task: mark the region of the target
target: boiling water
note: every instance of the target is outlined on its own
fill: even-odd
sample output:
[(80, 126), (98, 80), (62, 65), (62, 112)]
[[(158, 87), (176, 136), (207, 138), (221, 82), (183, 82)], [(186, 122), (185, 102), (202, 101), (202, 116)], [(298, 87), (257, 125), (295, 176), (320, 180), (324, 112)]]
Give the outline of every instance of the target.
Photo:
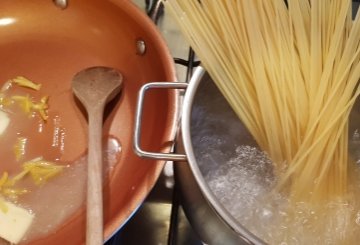
[[(276, 183), (276, 179), (272, 171), (272, 164), (265, 153), (259, 150), (252, 138), (234, 114), (212, 83), (205, 78), (198, 89), (196, 99), (193, 106), (191, 128), (191, 134), (193, 146), (197, 162), (208, 185), (219, 201), (232, 215), (241, 224), (261, 239), (271, 244), (339, 244), (343, 243), (356, 244), (360, 238), (360, 168), (356, 165), (360, 164), (360, 133), (359, 129), (360, 113), (356, 109), (351, 118), (349, 151), (355, 163), (352, 173), (352, 183), (350, 187), (351, 195), (344, 201), (336, 201), (319, 206), (309, 206), (305, 203), (298, 203), (289, 205), (289, 200), (281, 194), (271, 192)], [(360, 108), (357, 104), (356, 108)]]
[[(337, 244), (345, 238), (348, 239), (346, 244), (354, 244), (360, 237), (360, 204), (358, 199), (351, 199), (347, 202), (333, 202), (321, 207), (307, 206), (307, 203), (299, 203), (294, 206), (289, 207), (289, 203), (288, 199), (280, 194), (273, 194), (269, 195), (275, 183), (275, 179), (271, 171), (271, 162), (263, 152), (256, 148), (251, 146), (238, 146), (236, 149), (236, 155), (223, 164), (216, 170), (210, 172), (204, 176), (210, 188), (218, 199), (224, 206), (240, 223), (257, 236), (272, 244)], [(353, 184), (354, 196), (359, 196), (360, 183), (359, 179), (360, 175), (358, 168), (357, 171), (358, 180)]]

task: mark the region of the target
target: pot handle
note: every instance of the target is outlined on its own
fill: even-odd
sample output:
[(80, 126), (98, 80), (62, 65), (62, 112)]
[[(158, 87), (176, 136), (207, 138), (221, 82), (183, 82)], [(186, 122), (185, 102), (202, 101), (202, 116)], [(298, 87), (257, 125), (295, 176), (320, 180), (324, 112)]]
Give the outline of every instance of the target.
[(142, 117), (143, 105), (146, 91), (153, 89), (186, 89), (188, 85), (187, 83), (173, 82), (151, 82), (153, 83), (148, 83), (142, 86), (139, 92), (138, 97), (135, 118), (134, 143), (133, 147), (135, 152), (138, 156), (148, 158), (160, 160), (173, 161), (186, 161), (187, 159), (186, 155), (182, 154), (169, 153), (165, 153), (151, 152), (143, 150), (140, 145)]

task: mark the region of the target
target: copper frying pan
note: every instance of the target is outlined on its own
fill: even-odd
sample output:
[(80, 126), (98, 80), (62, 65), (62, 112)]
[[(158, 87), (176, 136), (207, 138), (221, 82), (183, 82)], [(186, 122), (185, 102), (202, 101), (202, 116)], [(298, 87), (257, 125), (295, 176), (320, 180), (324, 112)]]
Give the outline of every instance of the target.
[[(86, 151), (86, 120), (82, 111), (78, 108), (71, 92), (70, 83), (74, 74), (87, 67), (96, 66), (109, 66), (120, 70), (124, 78), (124, 85), (121, 96), (112, 104), (113, 107), (105, 122), (105, 135), (112, 135), (118, 139), (122, 147), (121, 153), (118, 161), (105, 183), (104, 196), (105, 238), (109, 238), (130, 216), (152, 188), (159, 175), (164, 163), (160, 161), (140, 159), (133, 152), (131, 144), (134, 121), (134, 114), (137, 92), (142, 85), (150, 81), (175, 81), (172, 61), (164, 42), (149, 19), (128, 0), (69, 0), (67, 8), (61, 9), (50, 0), (2, 0), (0, 8), (0, 81), (2, 82), (21, 74), (43, 83), (42, 91), (50, 96), (49, 113), (56, 111), (60, 116), (67, 133), (66, 147), (62, 160), (70, 162)], [(143, 116), (143, 124), (149, 130), (144, 130), (141, 141), (144, 148), (156, 151), (166, 151), (170, 145), (161, 142), (171, 142), (174, 135), (174, 127), (177, 110), (177, 93), (170, 90), (156, 90), (149, 93), (145, 101), (146, 112)], [(29, 243), (31, 244), (83, 244), (85, 239), (85, 227), (84, 210), (81, 209), (54, 233)], [(147, 51), (137, 49), (138, 42), (145, 44)]]

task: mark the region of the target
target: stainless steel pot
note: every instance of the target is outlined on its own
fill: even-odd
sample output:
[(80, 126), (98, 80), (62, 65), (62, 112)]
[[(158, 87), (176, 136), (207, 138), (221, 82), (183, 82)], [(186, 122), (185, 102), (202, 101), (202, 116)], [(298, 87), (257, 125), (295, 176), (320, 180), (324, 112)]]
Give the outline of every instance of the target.
[[(210, 244), (266, 244), (249, 231), (233, 216), (213, 192), (209, 185), (209, 179), (205, 177), (212, 167), (209, 165), (214, 164), (216, 169), (227, 161), (236, 150), (236, 146), (243, 145), (256, 147), (255, 141), (235, 114), (203, 68), (198, 67), (188, 85), (184, 83), (150, 84), (144, 86), (140, 93), (137, 111), (137, 121), (134, 143), (134, 147), (137, 154), (144, 157), (165, 159), (174, 161), (175, 175), (181, 193), (183, 208), (191, 224), (204, 242)], [(143, 99), (147, 90), (161, 87), (176, 89), (177, 88), (186, 89), (183, 103), (180, 133), (176, 152), (183, 152), (187, 154), (174, 154), (149, 152), (142, 149), (139, 144), (140, 138), (141, 115)], [(202, 143), (197, 137), (199, 129), (202, 130), (201, 125), (209, 118), (218, 118), (217, 122), (206, 131), (199, 134), (212, 135), (218, 130), (224, 130), (225, 136), (219, 140), (227, 144), (219, 144), (220, 151), (208, 153), (216, 160), (203, 163), (201, 155), (205, 151), (199, 147)], [(357, 101), (350, 119), (350, 130), (354, 132), (359, 129), (360, 115), (360, 101)], [(350, 149), (357, 159), (360, 159), (360, 140), (354, 149)], [(228, 155), (219, 160), (218, 156), (225, 152), (232, 152)], [(200, 106), (206, 110), (199, 111)]]
[[(196, 156), (192, 142), (191, 129), (191, 119), (193, 104), (200, 88), (206, 92), (216, 93), (209, 96), (220, 97), (225, 101), (210, 79), (205, 71), (202, 67), (198, 67), (195, 71), (189, 83), (150, 83), (142, 87), (141, 91), (139, 92), (134, 139), (134, 150), (140, 157), (168, 160), (178, 162), (175, 165), (175, 175), (178, 183), (181, 190), (184, 210), (192, 225), (205, 243), (214, 244), (262, 244), (264, 243), (260, 240), (235, 220), (233, 216), (227, 211), (212, 192), (204, 178), (202, 171), (197, 163)], [(141, 134), (142, 108), (146, 92), (151, 89), (160, 89), (186, 89), (186, 91), (183, 102), (181, 125), (181, 139), (177, 147), (177, 152), (186, 152), (186, 154), (179, 154), (150, 152), (140, 148)], [(233, 113), (229, 106), (225, 102), (225, 106), (224, 110)], [(232, 118), (239, 121), (234, 114)], [(189, 163), (180, 163), (185, 161)], [(209, 86), (211, 91), (207, 87)]]

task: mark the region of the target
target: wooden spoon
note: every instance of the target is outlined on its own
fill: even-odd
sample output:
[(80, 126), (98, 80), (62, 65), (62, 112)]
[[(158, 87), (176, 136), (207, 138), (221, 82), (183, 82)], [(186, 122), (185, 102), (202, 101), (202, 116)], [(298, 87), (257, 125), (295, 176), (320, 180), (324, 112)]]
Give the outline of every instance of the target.
[(102, 185), (102, 134), (103, 114), (106, 103), (112, 99), (120, 92), (122, 85), (122, 76), (117, 70), (106, 67), (91, 67), (81, 71), (74, 76), (72, 83), (72, 87), (73, 91), (76, 96), (84, 106), (88, 114), (88, 160), (87, 193), (87, 216), (86, 245), (98, 245), (103, 244), (103, 208)]

